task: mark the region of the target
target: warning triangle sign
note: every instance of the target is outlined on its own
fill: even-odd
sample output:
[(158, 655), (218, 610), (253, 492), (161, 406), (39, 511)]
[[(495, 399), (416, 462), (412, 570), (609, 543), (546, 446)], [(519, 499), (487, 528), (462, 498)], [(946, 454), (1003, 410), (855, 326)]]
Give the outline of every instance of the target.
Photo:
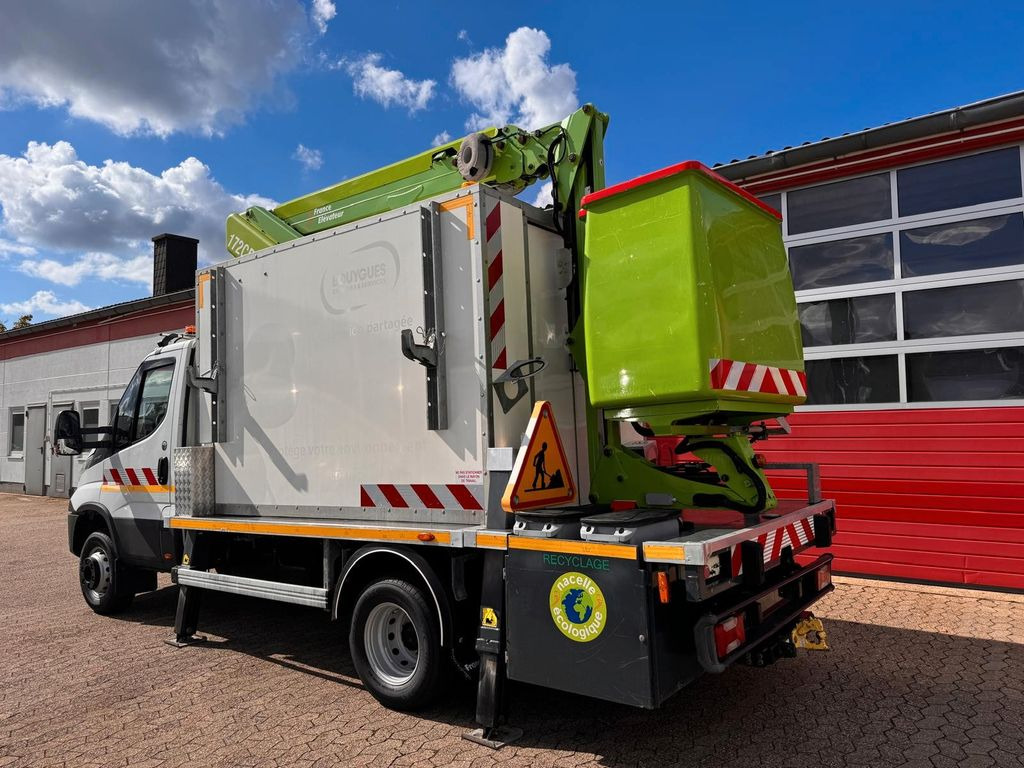
[(576, 488), (549, 401), (538, 401), (534, 407), (524, 440), (523, 446), (519, 451), (502, 500), (502, 507), (507, 512), (537, 508), (568, 503), (576, 500)]

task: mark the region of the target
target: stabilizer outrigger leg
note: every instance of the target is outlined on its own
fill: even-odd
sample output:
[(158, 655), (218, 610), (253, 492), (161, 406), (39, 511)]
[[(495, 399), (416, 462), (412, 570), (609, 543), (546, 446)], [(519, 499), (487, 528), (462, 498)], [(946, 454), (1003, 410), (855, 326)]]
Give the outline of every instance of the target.
[(505, 677), (504, 582), (503, 578), (504, 552), (488, 552), (485, 556), (481, 606), (481, 624), (476, 645), (480, 660), (476, 718), (481, 727), (463, 734), (464, 739), (492, 748), (497, 749), (520, 738), (523, 730), (503, 724), (506, 714)]
[[(198, 587), (179, 584), (179, 594), (174, 628), (175, 634), (173, 638), (168, 638), (165, 643), (179, 648), (206, 642), (207, 638), (196, 634), (202, 591)], [(196, 532), (186, 532), (184, 539), (184, 556), (180, 568), (204, 570), (208, 567), (208, 546), (207, 538)]]

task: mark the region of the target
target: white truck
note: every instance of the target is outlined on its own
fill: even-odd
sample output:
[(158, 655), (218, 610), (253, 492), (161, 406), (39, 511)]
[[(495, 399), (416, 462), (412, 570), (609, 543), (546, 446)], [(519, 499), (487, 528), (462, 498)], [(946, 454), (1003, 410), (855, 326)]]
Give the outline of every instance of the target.
[[(427, 152), (427, 170), (441, 174), (448, 191), (423, 183), (424, 166), (397, 165), (278, 209), (248, 211), (229, 239), (251, 238), (245, 254), (196, 274), (196, 326), (162, 338), (126, 388), (111, 428), (81, 429), (74, 411), (61, 413), (54, 435), (62, 453), (95, 449), (69, 504), (69, 546), (78, 559), (83, 596), (97, 614), (124, 610), (137, 592), (155, 589), (157, 571), (170, 571), (180, 590), (174, 643), (194, 642), (202, 591), (215, 590), (316, 607), (347, 624), (351, 657), (367, 690), (389, 707), (415, 710), (434, 699), (449, 673), (478, 678), (477, 739), (495, 746), (515, 736), (503, 723), (502, 686), (513, 679), (643, 707), (653, 708), (705, 671), (719, 672), (741, 658), (761, 665), (794, 652), (794, 629), (807, 636), (808, 608), (831, 589), (830, 554), (797, 563), (799, 553), (831, 544), (834, 505), (818, 495), (812, 466), (807, 501), (776, 501), (750, 444), (770, 432), (764, 421), (787, 414), (803, 395), (802, 360), (791, 284), (775, 212), (693, 162), (604, 189), (600, 147), (606, 118), (589, 106), (549, 130), (526, 134), (511, 126)], [(543, 175), (555, 182), (556, 206), (541, 211), (509, 194)], [(661, 467), (643, 457), (643, 440), (675, 440), (678, 460)], [(352, 200), (377, 209), (352, 215)]]

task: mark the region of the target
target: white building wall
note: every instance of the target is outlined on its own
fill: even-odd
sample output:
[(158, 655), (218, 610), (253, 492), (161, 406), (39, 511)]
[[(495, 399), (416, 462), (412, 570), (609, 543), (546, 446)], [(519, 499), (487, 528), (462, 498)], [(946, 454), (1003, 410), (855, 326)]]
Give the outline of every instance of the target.
[[(142, 359), (154, 349), (158, 335), (137, 337), (18, 357), (0, 363), (0, 483), (24, 483), (24, 458), (11, 453), (10, 430), (12, 413), (31, 405), (47, 405), (47, 436), (45, 482), (50, 482), (50, 440), (56, 412), (68, 404), (80, 411), (84, 405), (98, 405), (100, 425), (108, 424), (111, 403), (116, 404)], [(69, 485), (75, 487), (85, 457), (72, 458), (72, 474)]]

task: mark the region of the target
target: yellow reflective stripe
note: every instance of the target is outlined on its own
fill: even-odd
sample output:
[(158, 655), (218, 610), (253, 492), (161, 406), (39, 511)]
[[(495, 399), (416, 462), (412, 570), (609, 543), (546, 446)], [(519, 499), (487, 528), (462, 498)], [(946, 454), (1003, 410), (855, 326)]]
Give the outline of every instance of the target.
[(163, 485), (129, 485), (103, 484), (100, 491), (109, 492), (118, 492), (129, 493), (133, 492), (140, 493), (152, 493), (175, 492), (175, 486)]
[[(316, 525), (237, 520), (223, 520), (175, 517), (170, 520), (170, 527), (183, 529), (296, 536), (366, 540), (398, 541), (424, 543), (451, 544), (451, 532), (423, 529), (413, 530), (407, 529), (361, 528), (327, 525)], [(433, 535), (434, 539), (428, 543), (419, 540), (419, 535), (424, 533)]]
[(680, 545), (649, 543), (643, 543), (643, 553), (646, 560), (656, 559), (662, 561), (668, 561), (681, 563), (685, 562), (685, 549)]
[(509, 549), (529, 550), (536, 551), (575, 554), (597, 556), (636, 560), (637, 554), (635, 546), (587, 542), (581, 542), (551, 539), (537, 539), (513, 535), (509, 537), (508, 545)]
[(440, 203), (439, 209), (447, 212), (451, 212), (461, 207), (466, 209), (467, 240), (473, 240), (475, 236), (475, 230), (473, 210), (474, 200), (473, 196), (467, 196)]
[(503, 550), (507, 548), (507, 534), (500, 534), (478, 533), (476, 536), (476, 546), (479, 548), (484, 548), (499, 549)]

